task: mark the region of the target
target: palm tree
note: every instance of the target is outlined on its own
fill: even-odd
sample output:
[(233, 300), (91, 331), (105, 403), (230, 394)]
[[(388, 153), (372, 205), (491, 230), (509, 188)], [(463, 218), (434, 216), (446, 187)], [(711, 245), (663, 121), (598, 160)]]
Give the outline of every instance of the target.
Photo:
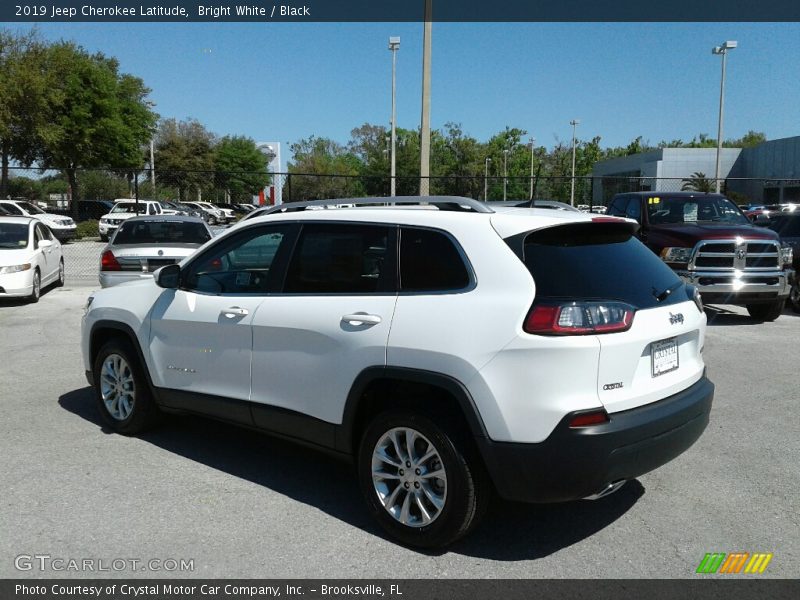
[(684, 191), (691, 191), (704, 192), (706, 193), (714, 191), (714, 181), (706, 176), (703, 172), (694, 172), (690, 178), (684, 178), (681, 190)]

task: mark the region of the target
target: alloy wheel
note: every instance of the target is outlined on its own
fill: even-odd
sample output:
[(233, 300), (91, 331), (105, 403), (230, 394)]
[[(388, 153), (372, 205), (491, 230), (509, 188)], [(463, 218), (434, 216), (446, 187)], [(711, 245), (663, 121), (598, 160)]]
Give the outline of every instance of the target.
[(447, 475), (439, 452), (431, 442), (418, 431), (407, 427), (397, 427), (386, 432), (376, 443), (372, 456), (372, 479), (375, 493), (385, 510), (396, 520), (402, 524), (411, 527), (422, 527), (432, 524), (441, 514), (447, 500)]
[(100, 377), (100, 391), (103, 402), (109, 414), (114, 420), (123, 421), (131, 415), (135, 402), (135, 385), (131, 368), (125, 359), (118, 354), (109, 354), (103, 362)]

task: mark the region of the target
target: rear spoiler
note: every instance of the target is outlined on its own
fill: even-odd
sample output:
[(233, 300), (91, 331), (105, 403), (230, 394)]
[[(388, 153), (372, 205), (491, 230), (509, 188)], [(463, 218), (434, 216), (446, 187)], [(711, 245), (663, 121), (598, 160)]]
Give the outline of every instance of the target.
[(557, 245), (566, 246), (587, 245), (624, 242), (637, 233), (641, 226), (637, 222), (623, 218), (598, 216), (589, 221), (570, 222), (525, 232), (509, 237), (504, 240), (511, 249), (524, 262), (525, 251), (525, 245), (530, 244)]

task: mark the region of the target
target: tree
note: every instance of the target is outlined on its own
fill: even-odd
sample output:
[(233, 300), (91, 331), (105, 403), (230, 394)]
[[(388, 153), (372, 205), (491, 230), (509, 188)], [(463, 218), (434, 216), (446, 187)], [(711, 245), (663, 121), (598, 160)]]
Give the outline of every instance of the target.
[(214, 160), (216, 180), (216, 184), (225, 189), (230, 201), (237, 202), (250, 202), (253, 195), (255, 195), (269, 183), (269, 176), (266, 171), (266, 157), (258, 149), (255, 142), (250, 138), (242, 136), (224, 136), (214, 148)]
[(155, 138), (154, 147), (157, 186), (177, 188), (181, 200), (187, 200), (188, 191), (199, 191), (213, 186), (215, 136), (204, 127), (199, 121), (192, 119), (181, 121), (174, 119), (167, 119), (160, 122)]
[(284, 195), (292, 201), (363, 196), (365, 192), (359, 176), (362, 164), (358, 157), (345, 147), (330, 139), (312, 136), (289, 146), (293, 156), (292, 162), (288, 163), (289, 179), (286, 186), (292, 186)]
[(713, 179), (708, 179), (703, 172), (694, 172), (690, 178), (683, 179), (682, 191), (713, 192), (715, 187)]
[(48, 113), (46, 106), (46, 88), (43, 59), (44, 55), (44, 47), (34, 33), (18, 34), (0, 30), (0, 153), (1, 157), (0, 188), (0, 197), (5, 197), (9, 191), (9, 159), (14, 158), (26, 166), (30, 165), (37, 155)]
[(150, 140), (157, 117), (151, 110), (146, 100), (149, 90), (139, 78), (119, 73), (118, 62), (99, 53), (92, 55), (73, 43), (61, 42), (48, 47), (46, 65), (48, 95), (48, 121), (43, 132), (44, 144), (41, 149), (40, 167), (62, 169), (67, 177), (71, 191), (73, 216), (78, 217), (78, 202), (81, 197), (77, 169), (114, 167), (132, 170), (141, 168), (144, 163), (141, 147)]

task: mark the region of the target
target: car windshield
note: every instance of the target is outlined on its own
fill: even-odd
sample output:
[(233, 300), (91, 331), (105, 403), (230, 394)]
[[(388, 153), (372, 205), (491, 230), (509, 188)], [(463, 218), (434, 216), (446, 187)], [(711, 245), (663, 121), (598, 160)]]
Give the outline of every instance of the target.
[(748, 224), (749, 222), (736, 205), (726, 198), (719, 196), (656, 196), (647, 198), (647, 211), (650, 224), (675, 224), (709, 222), (720, 222), (736, 224)]
[(191, 244), (200, 245), (212, 238), (203, 223), (176, 221), (129, 221), (121, 225), (114, 239), (114, 245), (125, 244)]
[(17, 202), (17, 205), (30, 214), (45, 214), (45, 211), (34, 205), (28, 202)]
[[(111, 211), (113, 213), (136, 213), (136, 203), (130, 202), (126, 202), (124, 203), (117, 203)], [(138, 213), (143, 214), (147, 213), (147, 206), (143, 203), (139, 203), (139, 208)]]
[(29, 238), (28, 233), (28, 223), (0, 223), (0, 249), (18, 249), (27, 247)]

